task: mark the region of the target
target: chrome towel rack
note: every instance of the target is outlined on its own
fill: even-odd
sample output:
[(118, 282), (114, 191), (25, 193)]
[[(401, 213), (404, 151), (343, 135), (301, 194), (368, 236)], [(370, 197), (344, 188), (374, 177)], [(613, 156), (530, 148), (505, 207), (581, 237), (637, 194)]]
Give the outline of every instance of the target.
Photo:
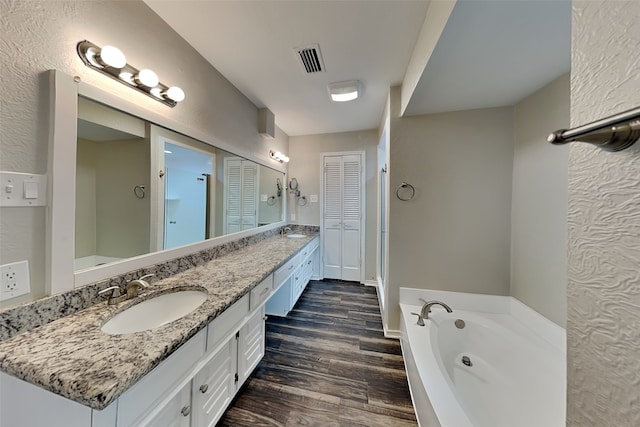
[(614, 152), (623, 150), (633, 145), (640, 137), (640, 106), (590, 123), (567, 130), (559, 130), (552, 133), (548, 136), (547, 141), (555, 145), (560, 145), (575, 141), (590, 143), (606, 151)]

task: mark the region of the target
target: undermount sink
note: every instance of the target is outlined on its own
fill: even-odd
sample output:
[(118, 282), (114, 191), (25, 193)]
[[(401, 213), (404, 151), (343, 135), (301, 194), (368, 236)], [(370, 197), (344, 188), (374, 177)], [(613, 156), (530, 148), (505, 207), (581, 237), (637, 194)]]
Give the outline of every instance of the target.
[(207, 292), (196, 290), (181, 290), (171, 293), (163, 294), (146, 300), (127, 309), (119, 313), (109, 320), (102, 326), (101, 330), (107, 334), (116, 335), (126, 334), (148, 330), (156, 328), (176, 320), (192, 312), (206, 301), (207, 297)]
[(302, 238), (307, 237), (306, 235), (302, 234), (301, 234), (294, 233), (290, 234), (285, 235), (289, 238)]

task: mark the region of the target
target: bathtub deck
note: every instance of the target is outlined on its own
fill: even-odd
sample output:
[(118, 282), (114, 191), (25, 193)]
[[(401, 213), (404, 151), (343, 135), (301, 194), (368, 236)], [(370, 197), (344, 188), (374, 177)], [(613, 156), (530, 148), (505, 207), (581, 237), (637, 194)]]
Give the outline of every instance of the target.
[(335, 426), (400, 427), (417, 425), (411, 402), (399, 342), (384, 338), (375, 289), (352, 283), (336, 281), (311, 281), (296, 305), (286, 318), (268, 317), (266, 329), (266, 352), (265, 356), (217, 426), (249, 427), (262, 426)]

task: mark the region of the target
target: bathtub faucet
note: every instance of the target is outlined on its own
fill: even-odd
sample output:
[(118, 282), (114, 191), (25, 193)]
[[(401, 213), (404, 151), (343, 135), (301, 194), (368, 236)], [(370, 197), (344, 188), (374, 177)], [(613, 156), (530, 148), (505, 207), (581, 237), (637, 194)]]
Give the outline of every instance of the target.
[(437, 301), (432, 301), (428, 302), (421, 298), (420, 299), (424, 304), (421, 310), (421, 314), (422, 318), (427, 319), (429, 318), (429, 313), (431, 313), (431, 307), (434, 305), (439, 305), (443, 307), (448, 313), (452, 313), (452, 310), (448, 305), (443, 302)]

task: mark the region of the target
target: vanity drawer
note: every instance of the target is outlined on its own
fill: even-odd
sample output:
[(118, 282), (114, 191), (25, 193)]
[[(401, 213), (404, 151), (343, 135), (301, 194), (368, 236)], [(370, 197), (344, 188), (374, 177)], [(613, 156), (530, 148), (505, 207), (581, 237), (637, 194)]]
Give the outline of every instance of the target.
[(258, 285), (251, 291), (250, 296), (250, 311), (254, 310), (261, 306), (267, 299), (270, 296), (273, 285), (273, 275), (270, 274)]
[(249, 312), (250, 295), (248, 293), (217, 317), (208, 325), (207, 344), (206, 351), (208, 352), (213, 350), (218, 343), (228, 335), (228, 333), (235, 329), (244, 321), (245, 317)]
[(305, 246), (301, 251), (299, 255), (302, 261), (307, 257), (312, 254), (315, 249), (319, 246), (319, 239), (320, 238), (316, 237)]
[(285, 282), (287, 278), (291, 276), (295, 270), (299, 263), (298, 259), (299, 259), (297, 255), (293, 257), (273, 274), (273, 282), (275, 290)]

